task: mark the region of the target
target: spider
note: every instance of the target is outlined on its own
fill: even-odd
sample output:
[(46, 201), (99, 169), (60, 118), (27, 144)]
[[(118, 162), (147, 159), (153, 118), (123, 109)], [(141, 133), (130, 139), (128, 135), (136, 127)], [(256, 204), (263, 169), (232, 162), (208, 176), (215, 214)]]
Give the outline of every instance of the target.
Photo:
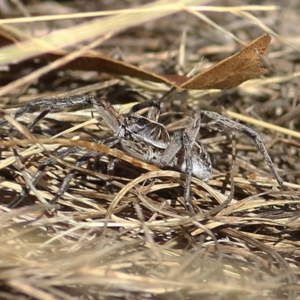
[[(162, 167), (168, 167), (175, 168), (186, 174), (184, 197), (185, 207), (190, 210), (190, 189), (192, 175), (204, 181), (208, 181), (212, 173), (212, 166), (210, 158), (205, 148), (197, 138), (200, 127), (221, 132), (229, 130), (239, 131), (252, 139), (268, 164), (280, 187), (286, 188), (269, 155), (259, 134), (254, 130), (217, 113), (212, 111), (200, 110), (193, 113), (190, 123), (185, 130), (177, 131), (170, 136), (163, 124), (159, 123), (160, 103), (156, 98), (134, 105), (126, 116), (120, 114), (107, 102), (91, 95), (75, 95), (61, 98), (55, 97), (32, 100), (14, 113), (15, 119), (26, 113), (30, 113), (39, 110), (43, 110), (28, 127), (30, 129), (49, 112), (55, 110), (61, 110), (65, 108), (83, 106), (93, 106), (99, 114), (113, 131), (113, 136), (103, 141), (96, 141), (110, 147), (120, 149), (129, 155), (142, 161)], [(67, 176), (58, 192), (51, 201), (52, 205), (60, 198), (67, 189), (73, 175), (72, 170)], [(41, 177), (45, 168), (54, 163), (54, 159), (48, 158), (42, 164), (32, 181), (35, 185)], [(81, 147), (73, 147), (58, 153), (58, 157), (62, 159), (67, 156), (81, 151)], [(76, 166), (80, 166), (89, 159), (99, 154), (95, 151), (90, 151), (76, 161)], [(10, 207), (16, 206), (30, 190), (25, 186), (19, 197), (10, 203)], [(148, 112), (146, 116), (142, 116), (139, 112), (147, 107)], [(200, 123), (204, 116), (212, 120), (207, 123)], [(4, 121), (0, 123), (1, 127), (8, 123)]]

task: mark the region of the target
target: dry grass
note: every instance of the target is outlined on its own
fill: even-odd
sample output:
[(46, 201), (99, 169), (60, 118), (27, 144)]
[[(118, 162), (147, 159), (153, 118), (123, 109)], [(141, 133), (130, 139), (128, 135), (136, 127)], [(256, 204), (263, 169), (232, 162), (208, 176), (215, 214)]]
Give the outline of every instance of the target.
[[(300, 243), (299, 222), (300, 191), (299, 90), (299, 22), (300, 4), (295, 0), (286, 8), (271, 6), (241, 7), (215, 6), (200, 10), (193, 5), (201, 5), (205, 1), (183, 1), (177, 6), (168, 1), (153, 2), (137, 14), (133, 11), (119, 11), (115, 14), (93, 19), (79, 19), (90, 15), (75, 14), (83, 10), (94, 11), (104, 9), (92, 3), (83, 8), (77, 0), (52, 7), (58, 18), (44, 16), (42, 23), (31, 17), (43, 8), (47, 2), (31, 1), (21, 7), (29, 17), (21, 25), (9, 17), (22, 16), (16, 8), (7, 12), (6, 19), (0, 21), (0, 29), (24, 42), (20, 48), (18, 43), (1, 50), (0, 65), (17, 62), (0, 82), (1, 112), (15, 130), (10, 132), (7, 126), (1, 129), (0, 183), (1, 203), (0, 246), (0, 299), (223, 299), (300, 299), (299, 286)], [(164, 99), (161, 120), (170, 132), (185, 127), (193, 110), (201, 108), (221, 111), (229, 116), (249, 123), (259, 131), (277, 167), (290, 190), (280, 190), (252, 141), (240, 135), (220, 134), (204, 132), (201, 140), (213, 157), (214, 173), (208, 184), (194, 178), (192, 186), (194, 214), (187, 212), (183, 206), (184, 175), (172, 170), (161, 170), (96, 143), (92, 139), (111, 135), (105, 123), (100, 122), (91, 108), (51, 113), (30, 132), (23, 125), (29, 124), (37, 114), (28, 114), (16, 121), (8, 115), (31, 99), (56, 94), (92, 93), (116, 105), (117, 109), (126, 112), (135, 102), (163, 95), (170, 87), (133, 78), (80, 71), (58, 71), (58, 67), (83, 54), (97, 51), (156, 72), (187, 74), (203, 56), (208, 57), (199, 66), (204, 68), (236, 51), (234, 39), (249, 41), (268, 31), (274, 38), (264, 63), (269, 71), (266, 76), (243, 84), (238, 88), (227, 91), (206, 91), (174, 92)], [(103, 153), (99, 161), (92, 160), (82, 167), (75, 167), (75, 161), (82, 153), (61, 159), (57, 159), (57, 149), (78, 146)], [(16, 61), (43, 53), (48, 49), (60, 49), (68, 46), (71, 54), (49, 65), (40, 65), (36, 61), (24, 66)], [(54, 206), (49, 203), (70, 171), (75, 174), (69, 188)], [(35, 186), (31, 180), (47, 157), (56, 158), (56, 164), (46, 168), (42, 178)], [(27, 185), (30, 192), (17, 207), (10, 209), (6, 205), (15, 199)], [(113, 176), (106, 174), (108, 156), (120, 158)], [(112, 1), (105, 9), (122, 9), (118, 1)], [(64, 17), (61, 13), (74, 13), (77, 19)], [(23, 47), (29, 47), (29, 52), (22, 51)]]

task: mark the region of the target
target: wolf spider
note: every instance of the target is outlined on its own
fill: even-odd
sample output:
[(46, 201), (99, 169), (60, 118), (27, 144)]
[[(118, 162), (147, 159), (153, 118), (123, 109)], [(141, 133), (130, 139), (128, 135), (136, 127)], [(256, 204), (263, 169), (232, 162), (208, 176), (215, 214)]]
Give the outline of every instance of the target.
[[(28, 127), (30, 129), (50, 111), (81, 106), (93, 106), (114, 133), (113, 136), (103, 141), (96, 141), (112, 148), (117, 148), (136, 159), (162, 167), (173, 167), (186, 174), (186, 181), (184, 195), (184, 201), (186, 208), (190, 209), (190, 195), (191, 177), (194, 176), (204, 181), (210, 178), (212, 171), (212, 166), (210, 158), (205, 148), (197, 138), (200, 127), (221, 132), (229, 130), (239, 131), (252, 139), (268, 164), (280, 187), (285, 188), (283, 181), (277, 172), (260, 136), (255, 130), (234, 121), (215, 112), (203, 110), (194, 112), (190, 124), (185, 130), (177, 131), (170, 136), (165, 127), (158, 121), (160, 113), (160, 101), (153, 99), (134, 105), (126, 116), (120, 114), (107, 102), (90, 95), (75, 95), (61, 98), (56, 97), (33, 100), (14, 113), (15, 119), (26, 113), (30, 113), (37, 110), (43, 110)], [(72, 170), (67, 176), (58, 192), (50, 202), (55, 203), (66, 190), (73, 176)], [(45, 168), (56, 161), (49, 157), (42, 164), (32, 181), (34, 185), (39, 181)], [(77, 160), (76, 166), (80, 166), (89, 159), (98, 155), (97, 151), (90, 151)], [(83, 148), (73, 147), (58, 153), (58, 157), (62, 159), (68, 155), (80, 152)], [(10, 207), (16, 206), (30, 190), (25, 186), (19, 197), (10, 203)], [(147, 116), (142, 116), (139, 112), (147, 107), (148, 110)], [(200, 123), (204, 116), (212, 120), (207, 123)], [(4, 120), (0, 125), (0, 127), (8, 123)]]

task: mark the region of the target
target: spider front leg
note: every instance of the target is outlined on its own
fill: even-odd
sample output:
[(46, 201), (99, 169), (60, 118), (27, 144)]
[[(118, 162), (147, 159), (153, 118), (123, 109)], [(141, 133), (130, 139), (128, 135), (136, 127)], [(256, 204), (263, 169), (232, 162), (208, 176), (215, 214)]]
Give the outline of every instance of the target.
[[(25, 113), (29, 113), (37, 111), (42, 111), (39, 116), (35, 118), (35, 120), (27, 127), (31, 128), (40, 120), (44, 117), (51, 111), (56, 110), (60, 110), (68, 107), (81, 106), (89, 105), (89, 101), (87, 101), (86, 96), (80, 95), (75, 96), (65, 97), (50, 97), (38, 99), (32, 101), (28, 103), (15, 112), (13, 116), (16, 119), (23, 115)], [(0, 123), (0, 127), (1, 127), (7, 124), (7, 120)]]
[[(46, 116), (49, 112), (57, 110), (61, 110), (67, 108), (78, 107), (93, 106), (95, 109), (108, 125), (114, 132), (118, 132), (121, 127), (121, 124), (123, 124), (123, 116), (118, 113), (109, 103), (99, 99), (97, 97), (90, 95), (71, 95), (73, 96), (59, 97), (52, 97), (37, 99), (30, 102), (25, 105), (15, 112), (13, 116), (16, 119), (23, 115), (25, 113), (29, 113), (37, 111), (42, 111), (34, 120), (28, 127), (30, 129), (36, 125), (36, 123)], [(7, 124), (7, 121), (0, 122), (0, 127), (1, 127)]]
[(137, 104), (132, 107), (128, 114), (128, 116), (134, 115), (138, 112), (142, 110), (142, 109), (149, 108), (147, 115), (147, 119), (153, 121), (157, 122), (160, 115), (160, 109), (161, 111), (160, 102), (155, 98), (148, 100)]
[(205, 126), (208, 130), (215, 130), (221, 132), (232, 130), (238, 131), (242, 133), (251, 138), (254, 142), (257, 148), (261, 153), (269, 166), (270, 169), (277, 181), (281, 188), (287, 189), (277, 171), (271, 158), (268, 153), (266, 148), (259, 134), (254, 130), (248, 127), (212, 111), (200, 111), (201, 114), (206, 116), (214, 121), (201, 126)]

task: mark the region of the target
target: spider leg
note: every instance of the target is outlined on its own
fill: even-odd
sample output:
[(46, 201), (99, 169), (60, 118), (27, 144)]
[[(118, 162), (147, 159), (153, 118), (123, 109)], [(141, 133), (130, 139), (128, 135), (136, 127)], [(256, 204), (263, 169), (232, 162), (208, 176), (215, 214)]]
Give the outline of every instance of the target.
[[(41, 112), (31, 123), (32, 124), (30, 124), (26, 127), (30, 130), (41, 120), (51, 111), (49, 110), (45, 110)], [(1, 128), (1, 123), (0, 126)]]
[(184, 201), (186, 209), (192, 212), (193, 212), (193, 210), (190, 203), (191, 195), (191, 186), (193, 171), (193, 148), (191, 145), (191, 141), (187, 134), (184, 131), (183, 136), (183, 144), (185, 160), (186, 169), (185, 171), (186, 175), (186, 179), (184, 193)]
[[(63, 182), (55, 196), (53, 197), (49, 203), (51, 204), (55, 204), (67, 190), (72, 179), (73, 179), (75, 172), (75, 170), (73, 169), (69, 171)], [(99, 154), (97, 151), (93, 150), (91, 151), (90, 151), (78, 159), (75, 164), (76, 167), (81, 167), (85, 162)]]
[[(121, 141), (124, 140), (116, 136), (113, 137), (107, 138), (106, 140), (102, 141), (97, 141), (98, 143), (103, 144), (110, 148), (116, 148), (121, 150), (122, 148)], [(107, 175), (112, 176), (115, 174), (115, 165), (120, 162), (120, 159), (116, 158), (113, 158), (109, 156), (108, 158), (107, 171)], [(112, 183), (111, 179), (108, 179), (105, 183), (107, 190), (112, 191)]]
[[(37, 173), (33, 176), (32, 180), (32, 184), (35, 186), (40, 180), (47, 166), (53, 165), (55, 163), (55, 159), (53, 158), (49, 158), (43, 161), (43, 162), (38, 169)], [(8, 206), (9, 208), (13, 208), (23, 201), (25, 197), (29, 194), (30, 190), (29, 186), (25, 185), (27, 186), (24, 186), (19, 196), (9, 203)], [(82, 149), (79, 147), (73, 147), (66, 150), (60, 151), (57, 155), (59, 159), (62, 159), (70, 155), (70, 154), (74, 154), (80, 151)]]
[(268, 153), (266, 148), (259, 134), (254, 130), (244, 125), (230, 119), (219, 114), (215, 112), (202, 110), (204, 111), (200, 111), (200, 114), (204, 115), (208, 117), (214, 121), (214, 122), (203, 125), (210, 130), (214, 130), (222, 132), (224, 131), (233, 130), (238, 131), (244, 134), (253, 140), (257, 148), (261, 153), (266, 161), (272, 173), (276, 179), (278, 183), (283, 189), (287, 188), (278, 173), (271, 158)]
[[(93, 106), (100, 115), (113, 131), (116, 132), (118, 131), (121, 124), (123, 124), (123, 116), (119, 114), (110, 104), (91, 95), (71, 95), (73, 96), (59, 97), (52, 97), (37, 99), (30, 102), (25, 105), (15, 112), (13, 116), (16, 119), (23, 115), (25, 113), (29, 113), (37, 111), (42, 111), (28, 127), (31, 128), (39, 121), (43, 118), (50, 112), (56, 110), (61, 110), (67, 108), (87, 106)], [(1, 127), (7, 124), (7, 121), (0, 122), (0, 127)]]
[(191, 183), (192, 175), (206, 182), (210, 178), (212, 171), (212, 166), (209, 155), (204, 147), (201, 143), (197, 143), (196, 141), (201, 125), (201, 112), (194, 112), (190, 125), (186, 128), (184, 132), (179, 131), (175, 132), (161, 157), (161, 163), (165, 166), (173, 166), (185, 173), (186, 173), (186, 181), (184, 195), (185, 206), (188, 210), (192, 211), (190, 204), (191, 190)]
[[(88, 101), (84, 95), (75, 95), (77, 96), (63, 97), (52, 97), (37, 99), (30, 102), (25, 105), (15, 112), (13, 116), (16, 119), (23, 115), (25, 113), (29, 113), (43, 110), (40, 116), (37, 117), (33, 122), (33, 124), (36, 124), (38, 120), (39, 120), (51, 111), (63, 109), (69, 107), (82, 106), (89, 105)], [(1, 127), (7, 124), (7, 120), (0, 123), (0, 127)], [(29, 126), (32, 127), (32, 125)]]
[[(74, 176), (76, 170), (71, 170), (67, 175), (63, 181), (63, 182), (55, 196), (48, 202), (51, 204), (55, 204), (67, 190), (71, 181)], [(42, 163), (37, 172), (32, 179), (32, 184), (35, 186), (40, 180), (46, 168), (51, 165), (55, 165), (56, 159), (54, 158), (48, 158)], [(24, 186), (19, 196), (9, 203), (8, 207), (13, 208), (23, 201), (24, 198), (29, 194), (30, 190), (29, 186)], [(76, 154), (84, 149), (80, 147), (72, 147), (65, 150), (63, 150), (56, 154), (58, 159), (63, 159), (68, 156)], [(87, 161), (95, 156), (99, 155), (99, 151), (92, 150), (85, 154), (76, 161), (75, 166), (80, 167)], [(116, 147), (120, 140), (120, 139), (114, 137), (110, 137), (104, 141), (97, 140), (98, 143), (102, 143), (109, 147)], [(108, 173), (110, 173), (113, 166), (110, 162), (108, 168)]]
[(150, 108), (149, 109), (147, 116), (147, 119), (153, 121), (157, 122), (160, 114), (160, 108), (161, 110), (160, 103), (156, 98), (154, 98), (137, 104), (132, 107), (128, 114), (130, 116), (135, 114), (141, 110), (146, 108)]
[(127, 154), (135, 158), (147, 163), (151, 163), (158, 166), (162, 167), (163, 166), (160, 161), (160, 157), (162, 152), (162, 150), (151, 146), (143, 142), (138, 142), (130, 140), (122, 139), (120, 142), (123, 151)]
[(124, 117), (115, 110), (111, 104), (105, 101), (99, 99), (93, 96), (87, 96), (85, 97), (89, 97), (89, 102), (96, 110), (106, 123), (113, 131), (115, 134), (115, 136), (122, 137), (124, 136), (124, 129), (122, 125), (124, 124)]
[(174, 166), (180, 163), (180, 159), (178, 159), (178, 153), (182, 150), (183, 144), (183, 132), (181, 131), (175, 131), (171, 138), (169, 143), (163, 152), (160, 159), (161, 166), (172, 166), (172, 162), (176, 157), (176, 162)]
[[(85, 106), (91, 105), (96, 110), (112, 130), (116, 133), (116, 137), (107, 140), (106, 143), (109, 147), (112, 147), (119, 143), (118, 136), (124, 136), (124, 126), (122, 126), (124, 121), (123, 116), (118, 113), (109, 103), (99, 99), (96, 97), (88, 95), (73, 95), (75, 96), (61, 97), (52, 97), (33, 100), (15, 112), (14, 117), (15, 119), (21, 116), (25, 113), (35, 112), (33, 111), (43, 110), (28, 127), (31, 128), (51, 111), (72, 107)], [(37, 184), (41, 178), (46, 167), (55, 163), (55, 159), (49, 158), (44, 161), (37, 171), (32, 180), (33, 185)], [(74, 175), (72, 170), (66, 177), (56, 196), (49, 203), (55, 203), (63, 194), (67, 189)], [(9, 205), (11, 208), (16, 206), (30, 193), (30, 187), (25, 186), (18, 197), (12, 201)], [(67, 156), (79, 152), (78, 148), (75, 147), (58, 153), (58, 158), (62, 159)], [(80, 166), (87, 160), (96, 155), (95, 152), (89, 152), (78, 160), (75, 165)], [(0, 127), (5, 125), (8, 121), (0, 122)]]
[(201, 123), (201, 116), (198, 112), (194, 112), (192, 121), (189, 126), (185, 131), (184, 130), (182, 142), (183, 140), (184, 156), (186, 167), (186, 183), (184, 193), (184, 197), (185, 205), (188, 210), (192, 211), (190, 204), (191, 190), (191, 183), (193, 168), (193, 152), (192, 152), (196, 139), (197, 136), (199, 132)]

